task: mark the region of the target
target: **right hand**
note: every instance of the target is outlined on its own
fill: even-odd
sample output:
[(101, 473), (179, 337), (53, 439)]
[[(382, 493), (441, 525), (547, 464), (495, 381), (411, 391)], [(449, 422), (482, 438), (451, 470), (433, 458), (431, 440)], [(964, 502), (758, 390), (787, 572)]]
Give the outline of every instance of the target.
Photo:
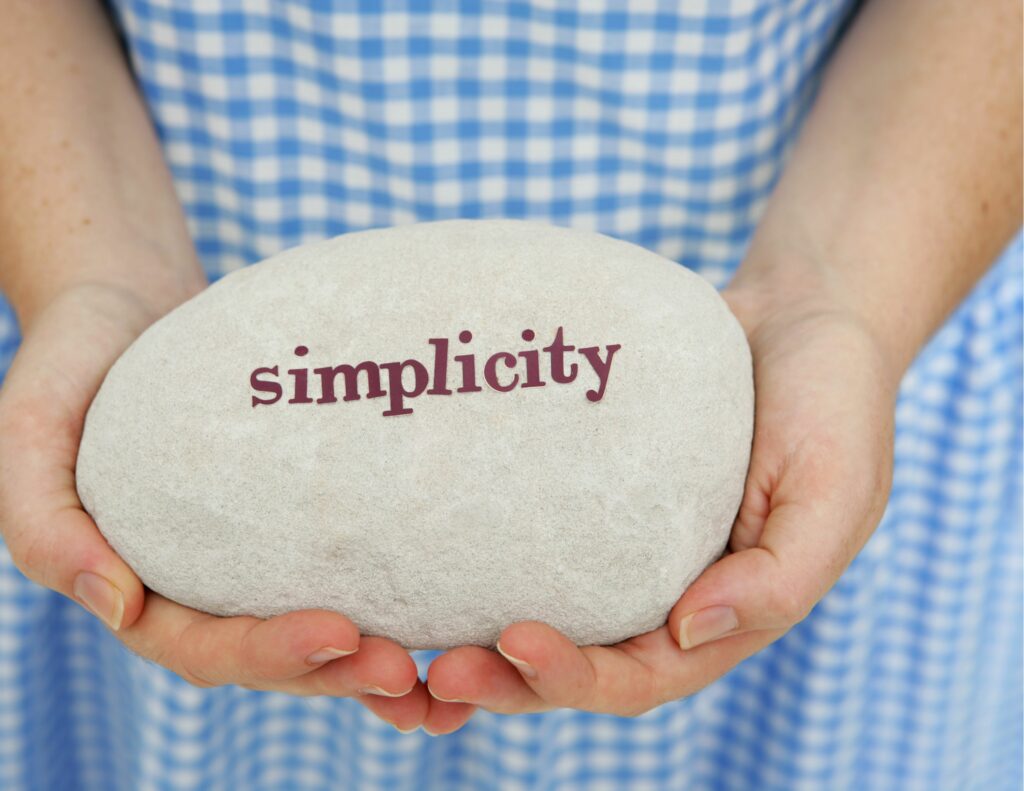
[(252, 617), (221, 618), (188, 608), (149, 590), (107, 543), (77, 497), (74, 468), (86, 412), (108, 369), (127, 347), (158, 315), (127, 289), (93, 283), (71, 287), (56, 296), (34, 316), (0, 391), (0, 533), (17, 568), (32, 580), (77, 601), (101, 619), (131, 651), (172, 671), (199, 688), (235, 684), (252, 689), (311, 695), (353, 697), (395, 727), (405, 730), (421, 726), (433, 734), (456, 731), (474, 712), (472, 705), (438, 701), (429, 695), (409, 654), (396, 643), (379, 637), (361, 637), (356, 626), (341, 614), (325, 610), (296, 611), (265, 620)]

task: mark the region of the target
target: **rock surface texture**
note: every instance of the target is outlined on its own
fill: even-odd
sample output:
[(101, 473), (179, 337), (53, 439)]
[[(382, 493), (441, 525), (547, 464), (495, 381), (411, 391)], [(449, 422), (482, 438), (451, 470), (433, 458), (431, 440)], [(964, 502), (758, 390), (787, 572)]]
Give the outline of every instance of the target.
[(357, 232), (287, 251), (224, 278), (150, 327), (114, 364), (88, 412), (77, 464), (79, 497), (109, 542), (149, 587), (178, 602), (218, 615), (269, 615), (318, 606), (347, 614), (365, 634), (388, 636), (410, 649), (494, 644), (504, 626), (523, 619), (546, 621), (578, 644), (608, 644), (659, 627), (686, 587), (722, 552), (741, 499), (751, 446), (754, 402), (751, 356), (741, 327), (713, 287), (697, 274), (640, 247), (586, 231), (515, 220), (455, 220)]

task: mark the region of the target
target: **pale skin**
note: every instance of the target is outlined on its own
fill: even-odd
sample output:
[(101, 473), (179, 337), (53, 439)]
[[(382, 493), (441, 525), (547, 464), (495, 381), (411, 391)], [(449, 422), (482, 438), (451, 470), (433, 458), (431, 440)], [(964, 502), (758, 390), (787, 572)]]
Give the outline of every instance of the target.
[[(147, 590), (105, 542), (77, 500), (72, 472), (84, 414), (105, 372), (120, 352), (151, 322), (205, 286), (157, 141), (102, 15), (90, 4), (22, 1), (10, 4), (0, 38), (0, 199), (0, 285), (17, 312), (25, 337), (0, 394), (0, 529), (17, 566), (30, 578), (92, 607), (130, 649), (201, 686), (235, 684), (296, 694), (353, 696), (398, 728), (444, 733), (459, 729), (478, 707), (507, 714), (565, 707), (633, 716), (701, 689), (800, 622), (829, 590), (870, 536), (884, 511), (892, 476), (894, 406), (900, 379), (919, 350), (974, 285), (1019, 226), (1021, 217), (1021, 10), (1009, 0), (978, 7), (936, 0), (873, 0), (865, 5), (830, 63), (817, 101), (766, 209), (746, 258), (723, 294), (747, 331), (755, 365), (756, 419), (750, 471), (727, 554), (704, 573), (675, 605), (665, 626), (613, 647), (576, 647), (550, 627), (534, 622), (511, 624), (500, 637), (500, 652), (460, 647), (436, 658), (423, 685), (407, 652), (385, 639), (361, 636), (353, 624), (335, 612), (305, 611), (266, 620), (204, 616)], [(329, 646), (349, 654), (306, 661)], [(393, 697), (363, 692), (370, 686), (404, 695)]]

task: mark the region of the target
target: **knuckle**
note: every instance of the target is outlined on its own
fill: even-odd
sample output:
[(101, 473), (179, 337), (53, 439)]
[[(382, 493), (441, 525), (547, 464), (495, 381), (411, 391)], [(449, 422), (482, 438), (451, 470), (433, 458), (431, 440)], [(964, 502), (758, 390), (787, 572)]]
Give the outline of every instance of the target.
[(334, 689), (324, 680), (324, 676), (318, 671), (304, 675), (290, 692), (296, 696), (309, 698), (324, 697), (338, 697), (355, 698), (358, 694), (358, 690), (348, 686), (343, 687), (337, 684)]
[(356, 690), (341, 687), (341, 685), (336, 684), (334, 688), (330, 685), (323, 674), (315, 672), (307, 675), (301, 690), (295, 693), (304, 697), (354, 697), (358, 694)]
[(194, 651), (190, 648), (189, 633), (193, 628), (194, 622), (180, 631), (161, 656), (160, 663), (174, 672), (192, 686), (202, 689), (206, 689), (220, 686), (222, 685), (209, 679), (195, 667)]
[(607, 703), (594, 709), (626, 718), (635, 718), (647, 713), (678, 696), (675, 692), (676, 683), (672, 673), (667, 673), (627, 651), (637, 663), (631, 671), (623, 674), (621, 678), (609, 686), (605, 685), (603, 692), (594, 696), (599, 699), (603, 698), (614, 703)]
[(5, 538), (5, 545), (14, 566), (25, 576), (30, 577), (30, 571), (28, 565), (28, 558), (29, 552), (25, 542), (20, 540), (13, 540), (10, 538)]
[(655, 685), (651, 685), (648, 689), (638, 692), (625, 706), (621, 706), (619, 711), (613, 712), (619, 716), (630, 718), (636, 718), (644, 715), (658, 708), (668, 702), (677, 699), (680, 695), (674, 695), (657, 689)]
[[(665, 675), (652, 671), (647, 685), (646, 694), (638, 697), (637, 704), (626, 716), (635, 717), (645, 714), (666, 704), (686, 696), (685, 691), (681, 689), (681, 683), (670, 675)], [(644, 701), (641, 705), (640, 701)]]
[(182, 668), (178, 674), (179, 676), (189, 684), (194, 687), (202, 689), (207, 689), (215, 687), (220, 685), (213, 683), (201, 678), (196, 674), (186, 668)]
[(786, 626), (793, 626), (805, 619), (810, 614), (814, 604), (813, 598), (805, 594), (798, 585), (790, 581), (779, 581), (772, 589), (772, 608), (776, 619)]
[(257, 679), (271, 676), (272, 664), (268, 662), (266, 648), (259, 645), (259, 634), (257, 627), (266, 622), (256, 618), (252, 618), (246, 629), (238, 639), (238, 654), (243, 665), (250, 670), (250, 675)]
[(47, 562), (45, 547), (39, 536), (30, 537), (23, 534), (16, 537), (6, 538), (6, 545), (13, 563), (18, 570), (30, 580), (39, 584), (43, 584), (45, 576), (44, 572)]
[(644, 704), (636, 703), (628, 706), (618, 713), (618, 716), (631, 719), (637, 718), (653, 710), (663, 704), (659, 703), (645, 703)]
[(216, 687), (221, 685), (204, 677), (197, 669), (192, 666), (192, 660), (186, 655), (180, 657), (179, 661), (174, 670), (181, 678), (191, 685), (198, 688), (204, 689)]
[(307, 673), (298, 678), (272, 682), (276, 687), (285, 684), (289, 685), (289, 693), (299, 697), (353, 697), (357, 694), (356, 689), (347, 683), (343, 683), (338, 676), (331, 674), (332, 667), (328, 663), (328, 666)]
[(586, 709), (591, 705), (592, 691), (589, 687), (582, 685), (576, 685), (563, 693), (563, 706), (575, 709)]
[(575, 679), (575, 683), (571, 684), (563, 691), (561, 704), (565, 707), (579, 709), (590, 709), (594, 704), (594, 699), (598, 684), (597, 672), (592, 663), (588, 661), (585, 665), (586, 671)]

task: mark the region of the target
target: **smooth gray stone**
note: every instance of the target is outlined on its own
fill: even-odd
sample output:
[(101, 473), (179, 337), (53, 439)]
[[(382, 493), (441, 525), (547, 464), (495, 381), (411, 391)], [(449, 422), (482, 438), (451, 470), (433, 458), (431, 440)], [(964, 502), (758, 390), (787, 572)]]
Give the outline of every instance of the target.
[[(79, 497), (108, 540), (148, 587), (178, 602), (213, 614), (270, 616), (301, 608), (329, 608), (348, 615), (365, 634), (389, 636), (409, 649), (494, 644), (504, 626), (523, 619), (546, 621), (578, 644), (609, 644), (658, 627), (687, 586), (723, 551), (742, 496), (752, 440), (754, 394), (750, 351), (742, 329), (714, 288), (696, 273), (640, 247), (586, 231), (515, 220), (455, 220), (357, 232), (296, 248), (229, 275), (154, 324), (115, 362), (88, 412), (76, 470)], [(344, 375), (336, 377), (334, 403), (317, 403), (325, 394), (314, 368), (417, 360), (428, 373), (430, 387), (454, 392), (392, 399), (399, 389), (416, 390), (416, 366), (379, 370), (383, 395), (370, 398), (365, 370), (356, 382), (363, 397), (347, 401)], [(498, 391), (483, 381), (485, 362), (498, 351), (518, 355), (534, 349), (543, 386)], [(496, 361), (495, 384), (527, 383), (527, 356)], [(563, 327), (564, 365), (578, 365), (573, 382), (553, 381), (551, 343)], [(277, 366), (283, 397), (269, 404), (277, 391), (254, 391), (250, 375), (256, 368)], [(454, 356), (473, 354), (478, 392), (458, 392), (463, 367)], [(446, 388), (436, 382), (435, 349), (428, 339), (448, 339)], [(297, 369), (307, 370), (310, 403), (289, 403)], [(599, 401), (600, 376), (582, 348), (604, 361), (615, 344)], [(256, 380), (272, 388), (265, 371)]]

